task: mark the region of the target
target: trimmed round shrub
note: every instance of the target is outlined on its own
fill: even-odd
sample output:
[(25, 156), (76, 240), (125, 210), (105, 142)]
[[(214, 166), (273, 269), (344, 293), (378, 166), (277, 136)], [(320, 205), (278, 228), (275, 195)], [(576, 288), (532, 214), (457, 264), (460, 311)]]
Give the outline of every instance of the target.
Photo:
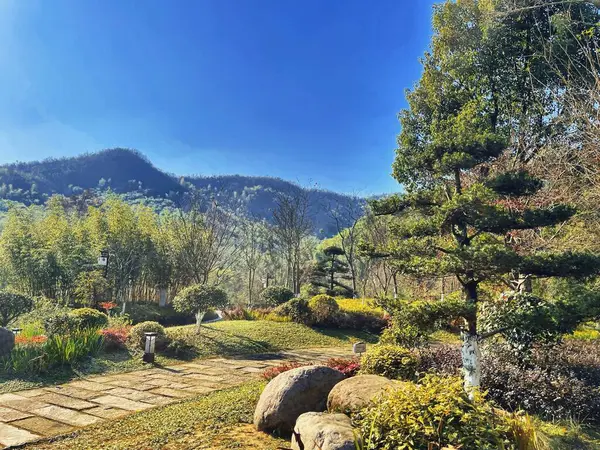
[(291, 321), (307, 325), (311, 325), (313, 322), (313, 317), (312, 312), (306, 300), (298, 298), (294, 298), (274, 309), (274, 315), (289, 317)]
[(317, 323), (326, 323), (331, 322), (339, 311), (339, 307), (336, 301), (333, 297), (324, 294), (320, 294), (313, 297), (308, 304), (314, 318)]
[(13, 320), (19, 316), (30, 311), (33, 308), (34, 304), (33, 298), (10, 290), (0, 290), (0, 326), (6, 327)]
[(517, 446), (517, 435), (521, 436), (518, 425), (509, 414), (499, 414), (477, 393), (471, 402), (465, 392), (460, 378), (426, 375), (419, 384), (405, 383), (402, 388), (388, 391), (382, 399), (355, 415), (354, 420), (362, 434), (365, 448), (374, 449), (385, 449), (408, 448), (420, 449), (435, 448), (454, 448), (486, 450), (529, 448)]
[(90, 308), (82, 308), (73, 310), (70, 314), (78, 320), (80, 329), (89, 328), (105, 328), (108, 324), (108, 315), (97, 310)]
[(136, 348), (144, 349), (146, 340), (145, 333), (152, 332), (157, 332), (156, 345), (157, 350), (163, 350), (168, 344), (168, 339), (164, 327), (158, 323), (149, 321), (140, 323), (132, 327), (129, 333), (128, 341), (130, 345)]
[(69, 312), (59, 311), (58, 312), (47, 317), (44, 321), (44, 329), (47, 336), (50, 337), (60, 335), (69, 335), (80, 329), (80, 319)]
[(379, 375), (393, 379), (411, 380), (416, 378), (416, 373), (418, 366), (418, 358), (409, 350), (399, 346), (378, 344), (369, 348), (361, 360), (361, 373)]
[(285, 287), (279, 286), (271, 286), (264, 289), (260, 294), (260, 298), (261, 302), (267, 306), (275, 307), (279, 305), (283, 304), (294, 298), (294, 293), (289, 289)]
[(196, 319), (201, 316), (203, 317), (206, 312), (211, 309), (218, 309), (225, 308), (228, 304), (227, 294), (221, 289), (213, 286), (196, 284), (187, 287), (181, 290), (173, 300), (173, 307), (179, 312), (195, 314), (197, 315)]

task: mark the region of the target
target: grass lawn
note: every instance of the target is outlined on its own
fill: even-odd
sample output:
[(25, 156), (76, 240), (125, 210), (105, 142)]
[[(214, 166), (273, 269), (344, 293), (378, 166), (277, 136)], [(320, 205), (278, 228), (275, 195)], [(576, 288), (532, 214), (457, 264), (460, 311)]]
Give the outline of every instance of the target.
[(202, 397), (143, 412), (115, 421), (111, 421), (79, 431), (62, 438), (54, 438), (52, 442), (33, 444), (24, 448), (47, 449), (67, 449), (71, 450), (90, 449), (118, 450), (125, 449), (214, 449), (218, 450), (233, 449), (255, 449), (274, 450), (288, 447), (290, 441), (274, 438), (266, 434), (255, 431), (251, 424), (255, 407), (265, 382), (252, 382), (239, 387), (212, 393)]
[(243, 321), (223, 321), (203, 326), (200, 335), (196, 333), (195, 326), (172, 327), (167, 329), (168, 335), (173, 338), (180, 338), (195, 346), (199, 357), (205, 357), (217, 355), (226, 355), (260, 353), (283, 350), (317, 347), (336, 347), (351, 346), (353, 342), (362, 341), (370, 343), (376, 343), (379, 336), (369, 333), (355, 330), (323, 329), (312, 328), (299, 324), (288, 322), (256, 321)]
[[(265, 321), (224, 321), (203, 326), (200, 334), (195, 334), (195, 326), (189, 326), (166, 328), (170, 337), (178, 337), (195, 346), (197, 358), (203, 358), (241, 354), (249, 354), (315, 347), (332, 347), (349, 346), (354, 342), (360, 340), (372, 343), (377, 341), (378, 337), (372, 334), (353, 330), (323, 329), (314, 329), (300, 324)], [(56, 369), (42, 375), (0, 375), (0, 394), (66, 382), (74, 378), (95, 374), (133, 371), (149, 367), (141, 359), (141, 353), (132, 353), (125, 350), (111, 353), (103, 353), (79, 363), (75, 366)], [(157, 363), (165, 366), (177, 364), (178, 360), (158, 355)]]

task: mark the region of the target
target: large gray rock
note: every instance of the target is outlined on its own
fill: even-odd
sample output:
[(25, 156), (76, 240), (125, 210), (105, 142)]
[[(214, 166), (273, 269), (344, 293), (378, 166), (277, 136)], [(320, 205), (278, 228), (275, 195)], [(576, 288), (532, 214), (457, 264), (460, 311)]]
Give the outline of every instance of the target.
[(283, 433), (291, 433), (298, 417), (305, 412), (317, 411), (324, 411), (326, 407), (327, 397), (332, 388), (338, 383), (345, 378), (344, 374), (334, 369), (324, 366), (307, 366), (290, 370), (279, 375), (268, 384), (261, 395), (254, 414), (254, 424), (259, 431), (268, 431), (277, 430)]
[(9, 329), (0, 327), (0, 357), (6, 357), (10, 355), (15, 346), (15, 336), (13, 332)]
[(352, 427), (350, 418), (343, 414), (334, 414), (313, 412), (309, 412), (301, 415), (297, 420), (292, 437), (291, 446), (292, 450), (356, 450), (356, 444), (359, 440), (358, 435), (355, 435)]
[(376, 375), (360, 375), (346, 379), (335, 385), (328, 395), (327, 408), (329, 412), (339, 412), (346, 413), (358, 411), (367, 405), (379, 395), (384, 393), (388, 390), (401, 387), (401, 383)]

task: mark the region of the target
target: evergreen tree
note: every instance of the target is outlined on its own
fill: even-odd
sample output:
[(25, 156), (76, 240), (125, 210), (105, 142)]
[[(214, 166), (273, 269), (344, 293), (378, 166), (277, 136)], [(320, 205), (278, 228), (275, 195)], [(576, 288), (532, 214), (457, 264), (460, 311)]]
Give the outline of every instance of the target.
[(350, 293), (352, 292), (352, 289), (342, 283), (340, 280), (350, 280), (353, 278), (348, 274), (350, 270), (348, 263), (339, 258), (345, 254), (342, 248), (335, 246), (328, 246), (323, 249), (322, 252), (316, 255), (316, 261), (311, 271), (310, 281), (313, 285), (327, 288), (329, 294), (333, 294), (336, 285)]
[[(434, 33), (431, 52), (425, 55), (423, 76), (413, 90), (407, 94), (409, 107), (400, 114), (402, 131), (398, 139), (397, 155), (393, 167), (393, 176), (405, 187), (406, 193), (373, 202), (375, 214), (401, 216), (402, 220), (392, 229), (393, 239), (385, 248), (371, 247), (373, 253), (389, 257), (401, 272), (420, 277), (439, 277), (455, 275), (463, 287), (465, 302), (448, 301), (448, 311), (464, 319), (463, 362), (466, 388), (479, 386), (480, 369), (479, 341), (484, 338), (520, 326), (515, 322), (483, 333), (480, 321), (481, 305), (486, 299), (481, 294), (481, 284), (485, 282), (504, 282), (541, 277), (581, 277), (599, 273), (600, 256), (588, 253), (537, 251), (525, 253), (511, 243), (510, 235), (523, 230), (540, 230), (569, 220), (576, 212), (569, 204), (537, 204), (532, 201), (543, 186), (543, 182), (528, 173), (511, 134), (515, 121), (513, 92), (504, 73), (508, 68), (485, 63), (506, 57), (500, 40), (490, 40), (494, 35), (482, 19), (483, 9), (491, 9), (491, 3), (472, 1), (447, 2), (437, 7), (434, 14)], [(514, 166), (495, 164), (502, 155), (515, 159)], [(539, 142), (527, 135), (528, 147), (535, 149)]]

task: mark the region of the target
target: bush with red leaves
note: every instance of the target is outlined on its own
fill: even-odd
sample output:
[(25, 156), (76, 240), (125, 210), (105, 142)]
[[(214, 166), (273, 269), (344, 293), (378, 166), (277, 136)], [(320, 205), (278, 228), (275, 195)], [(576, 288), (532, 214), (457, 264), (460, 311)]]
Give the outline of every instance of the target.
[(357, 358), (352, 358), (348, 359), (342, 358), (330, 358), (326, 363), (327, 366), (333, 368), (342, 372), (347, 377), (351, 377), (356, 375), (360, 369), (360, 360)]
[(261, 375), (262, 378), (269, 381), (276, 377), (280, 374), (288, 371), (292, 369), (309, 365), (311, 365), (307, 363), (289, 362), (283, 364), (279, 366), (272, 367), (264, 371)]
[(126, 344), (127, 340), (131, 327), (129, 326), (123, 326), (117, 327), (103, 329), (98, 332), (104, 337), (104, 348), (107, 350), (113, 350), (126, 348)]

